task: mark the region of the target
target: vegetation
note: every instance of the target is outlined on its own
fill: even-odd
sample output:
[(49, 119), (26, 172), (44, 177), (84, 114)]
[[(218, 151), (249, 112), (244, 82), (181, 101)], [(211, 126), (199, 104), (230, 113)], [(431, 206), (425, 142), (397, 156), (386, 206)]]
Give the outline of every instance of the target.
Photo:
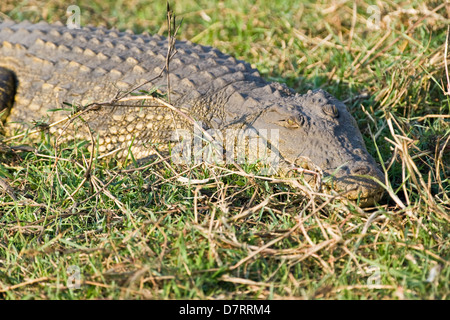
[[(37, 144), (27, 138), (13, 139), (0, 144), (0, 297), (7, 299), (119, 299), (448, 299), (450, 279), (449, 257), (450, 167), (450, 105), (445, 50), (450, 8), (440, 1), (299, 1), (276, 0), (246, 1), (197, 1), (177, 0), (171, 8), (183, 22), (177, 37), (212, 46), (249, 62), (267, 79), (283, 82), (300, 93), (316, 88), (323, 88), (345, 102), (356, 118), (369, 150), (382, 165), (386, 176), (386, 196), (374, 207), (362, 209), (356, 205), (314, 193), (305, 195), (281, 180), (258, 178), (254, 167), (198, 165), (186, 168), (162, 159), (137, 166), (133, 163), (123, 166), (113, 160), (91, 158), (88, 142), (78, 141), (55, 148), (55, 140), (43, 132)], [(81, 10), (81, 23), (163, 34), (167, 33), (165, 1), (90, 1), (76, 1)], [(6, 1), (0, 4), (1, 18), (57, 21), (66, 19), (66, 0)], [(80, 288), (71, 286), (78, 273), (81, 279)]]

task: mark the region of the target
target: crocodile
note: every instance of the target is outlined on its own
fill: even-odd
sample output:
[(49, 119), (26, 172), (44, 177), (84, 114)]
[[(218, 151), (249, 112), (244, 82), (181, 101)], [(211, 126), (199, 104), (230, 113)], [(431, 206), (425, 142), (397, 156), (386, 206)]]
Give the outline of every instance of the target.
[[(304, 173), (317, 168), (326, 179), (328, 188), (340, 193), (352, 201), (358, 200), (361, 206), (370, 206), (381, 199), (384, 190), (376, 180), (383, 180), (384, 176), (375, 160), (368, 152), (356, 122), (344, 103), (322, 89), (310, 90), (304, 94), (297, 93), (283, 84), (266, 81), (250, 64), (223, 53), (215, 48), (179, 40), (175, 42), (176, 53), (170, 60), (170, 70), (163, 70), (167, 63), (168, 41), (164, 36), (119, 31), (115, 29), (88, 26), (72, 30), (61, 23), (50, 24), (43, 22), (34, 24), (27, 21), (17, 22), (6, 20), (0, 23), (0, 107), (7, 136), (26, 130), (30, 130), (40, 121), (55, 123), (73, 114), (70, 106), (85, 106), (101, 101), (114, 101), (118, 93), (136, 89), (136, 84), (142, 84), (138, 91), (149, 92), (156, 89), (170, 98), (170, 104), (178, 113), (164, 105), (155, 105), (146, 100), (130, 99), (126, 102), (99, 105), (83, 114), (83, 124), (70, 130), (64, 125), (50, 127), (51, 133), (97, 140), (98, 152), (105, 154), (114, 153), (121, 158), (131, 152), (136, 159), (148, 157), (156, 150), (148, 145), (166, 146), (175, 140), (174, 131), (181, 128), (193, 128), (190, 119), (194, 119), (203, 130), (252, 130), (264, 137), (271, 150), (279, 155), (281, 167), (291, 169), (305, 168)], [(256, 150), (255, 144), (249, 144), (251, 149), (250, 154)], [(266, 130), (278, 133), (270, 138)]]

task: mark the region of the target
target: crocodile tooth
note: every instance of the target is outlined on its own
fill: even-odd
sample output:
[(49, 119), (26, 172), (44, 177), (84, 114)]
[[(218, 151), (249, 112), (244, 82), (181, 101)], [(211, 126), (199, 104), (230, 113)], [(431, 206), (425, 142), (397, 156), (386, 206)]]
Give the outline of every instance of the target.
[(114, 31), (110, 31), (108, 35), (111, 37), (117, 38), (118, 37), (118, 33)]
[(57, 21), (53, 23), (54, 26), (61, 27), (65, 25), (61, 22), (61, 21)]

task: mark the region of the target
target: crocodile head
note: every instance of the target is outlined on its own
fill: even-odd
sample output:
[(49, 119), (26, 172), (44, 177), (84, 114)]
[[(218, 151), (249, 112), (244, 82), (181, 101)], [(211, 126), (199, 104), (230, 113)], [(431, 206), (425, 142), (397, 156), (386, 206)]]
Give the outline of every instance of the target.
[(306, 168), (319, 167), (327, 178), (327, 188), (332, 189), (342, 194), (351, 200), (359, 200), (360, 205), (365, 206), (371, 205), (380, 199), (383, 193), (383, 188), (370, 177), (383, 181), (384, 177), (376, 162), (368, 152), (355, 120), (349, 112), (344, 104), (323, 90), (313, 90), (304, 95), (296, 95), (292, 97), (288, 97), (267, 109), (253, 124), (256, 129), (272, 129), (277, 128), (279, 132), (278, 149), (281, 158), (292, 167), (299, 167)]

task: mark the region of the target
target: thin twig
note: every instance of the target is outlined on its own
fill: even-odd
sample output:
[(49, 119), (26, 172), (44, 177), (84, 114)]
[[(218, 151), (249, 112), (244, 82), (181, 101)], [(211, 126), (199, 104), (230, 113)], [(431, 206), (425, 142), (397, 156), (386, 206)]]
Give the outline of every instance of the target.
[(444, 62), (447, 81), (447, 91), (443, 93), (446, 95), (450, 95), (450, 81), (448, 69), (447, 59), (448, 45), (450, 29), (450, 24), (447, 29), (447, 33), (445, 45), (444, 56)]

